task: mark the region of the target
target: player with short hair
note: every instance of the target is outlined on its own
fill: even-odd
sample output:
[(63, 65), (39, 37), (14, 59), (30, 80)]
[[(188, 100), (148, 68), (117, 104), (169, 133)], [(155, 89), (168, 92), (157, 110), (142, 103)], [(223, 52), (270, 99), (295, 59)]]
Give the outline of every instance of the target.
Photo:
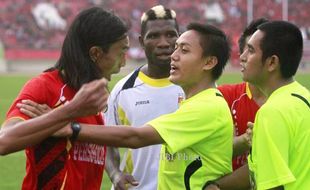
[[(147, 64), (137, 69), (125, 77), (116, 84), (113, 89), (108, 100), (108, 109), (105, 115), (107, 125), (129, 125), (133, 127), (141, 126), (151, 120), (165, 114), (171, 113), (177, 110), (179, 103), (184, 98), (184, 92), (180, 87), (171, 83), (168, 78), (170, 70), (170, 57), (173, 52), (175, 43), (179, 35), (176, 13), (172, 10), (161, 5), (157, 5), (146, 11), (141, 17), (141, 35), (139, 38), (140, 43), (145, 52), (147, 60)], [(125, 153), (120, 167), (120, 155), (117, 148), (108, 148), (106, 164), (106, 169), (116, 189), (126, 189), (126, 182), (136, 186), (132, 186), (128, 189), (138, 189), (157, 190), (157, 179), (159, 164), (161, 145), (153, 145), (137, 149), (128, 149)], [(125, 172), (131, 174), (134, 178), (128, 176)], [(134, 179), (139, 182), (139, 186), (135, 183)]]
[[(234, 172), (217, 180), (205, 185), (206, 190), (207, 190), (209, 186), (217, 184), (221, 189), (226, 190), (236, 190), (249, 189), (250, 185), (249, 172), (247, 161), (248, 152), (251, 146), (252, 130), (252, 126), (248, 126), (248, 122), (254, 122), (255, 117), (256, 113), (261, 105), (266, 101), (266, 96), (257, 88), (253, 85), (247, 82), (241, 82), (243, 83), (236, 84), (222, 85), (218, 87), (228, 104), (233, 118), (235, 132), (234, 130), (233, 167)], [(259, 18), (252, 21), (245, 29), (240, 37), (238, 41), (240, 54), (242, 54), (248, 41), (251, 36), (257, 29), (260, 24), (268, 22), (268, 20), (263, 18)]]
[(272, 21), (259, 26), (257, 30), (250, 39), (244, 52), (239, 58), (246, 60), (242, 65), (244, 79), (258, 87), (268, 98), (265, 104), (261, 107), (256, 116), (254, 126), (252, 151), (248, 158), (249, 166), (251, 173), (252, 184), (254, 189), (283, 189), (287, 190), (294, 189), (306, 189), (310, 187), (310, 151), (308, 150), (310, 145), (310, 94), (308, 90), (297, 82), (293, 78), (298, 68), (302, 55), (303, 49), (303, 41), (301, 33), (298, 27), (291, 23), (284, 21)]
[[(233, 156), (234, 154), (233, 165), (234, 171), (244, 165), (247, 161), (248, 150), (250, 149), (250, 144), (248, 144), (247, 136), (246, 132), (248, 128), (247, 123), (250, 122), (254, 122), (255, 117), (256, 113), (261, 105), (266, 101), (265, 95), (257, 88), (253, 85), (247, 82), (243, 82), (238, 84), (232, 84), (222, 85), (218, 87), (228, 104), (230, 108), (234, 123), (235, 130), (234, 135), (235, 135), (234, 142), (234, 149)], [(256, 31), (258, 26), (264, 23), (268, 22), (268, 20), (263, 18), (259, 18), (252, 21), (245, 29), (240, 37), (238, 41), (239, 45), (239, 53), (242, 54), (244, 50), (246, 44), (252, 34)]]

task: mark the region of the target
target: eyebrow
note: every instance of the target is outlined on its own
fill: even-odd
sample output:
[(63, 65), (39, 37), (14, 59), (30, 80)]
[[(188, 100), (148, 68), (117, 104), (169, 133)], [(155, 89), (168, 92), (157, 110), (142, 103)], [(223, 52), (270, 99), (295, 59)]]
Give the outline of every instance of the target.
[(166, 29), (161, 28), (157, 29), (154, 29), (150, 31), (149, 31), (144, 35), (160, 33), (163, 31), (166, 33), (169, 32), (167, 33), (171, 32), (178, 33), (176, 29), (171, 29), (173, 28)]
[(160, 34), (160, 30), (154, 30), (152, 31), (148, 31), (147, 34), (146, 32), (144, 36), (156, 35)]
[(181, 46), (192, 46), (192, 45), (186, 42), (182, 42), (180, 43), (176, 42), (176, 45)]
[(248, 48), (255, 50), (254, 49), (254, 47), (250, 44), (249, 43), (247, 44)]

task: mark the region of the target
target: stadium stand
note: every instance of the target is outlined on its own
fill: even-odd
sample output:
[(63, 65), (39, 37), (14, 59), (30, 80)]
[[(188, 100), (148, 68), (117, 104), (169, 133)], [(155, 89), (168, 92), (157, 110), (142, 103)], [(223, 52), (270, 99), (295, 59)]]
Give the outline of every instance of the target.
[[(54, 0), (45, 1), (39, 0), (0, 0), (0, 38), (4, 45), (5, 49), (5, 58), (8, 60), (31, 59), (56, 59), (59, 55), (59, 51), (67, 28), (59, 27), (54, 27), (59, 24), (56, 20), (56, 16), (52, 14), (52, 10), (56, 10), (59, 18), (69, 25), (76, 14), (82, 9), (92, 6), (102, 6), (114, 11), (124, 19), (131, 27), (130, 33), (131, 47), (128, 56), (134, 59), (144, 59), (143, 51), (139, 48), (138, 36), (140, 28), (140, 17), (143, 11), (157, 4), (164, 4), (171, 8), (176, 10), (181, 32), (185, 29), (186, 24), (192, 21), (211, 23), (223, 29), (229, 36), (233, 45), (231, 63), (238, 66), (238, 54), (237, 41), (242, 30), (247, 24), (247, 4), (245, 0), (190, 0), (128, 0), (124, 1), (112, 0), (98, 0), (76, 1)], [(306, 43), (305, 50), (309, 51), (310, 22), (309, 18), (310, 13), (307, 9), (310, 5), (310, 0), (300, 0), (296, 1), (289, 1), (288, 8), (289, 13), (288, 20), (298, 25), (303, 32)], [(282, 1), (278, 0), (262, 0), (260, 1), (254, 1), (254, 7), (253, 18), (264, 17), (272, 20), (282, 18)], [(34, 14), (36, 6), (43, 3), (48, 4), (49, 9), (45, 9), (39, 14)], [(309, 52), (305, 53), (304, 61), (310, 61)], [(38, 19), (41, 15), (41, 22), (45, 22), (44, 27), (38, 23)]]

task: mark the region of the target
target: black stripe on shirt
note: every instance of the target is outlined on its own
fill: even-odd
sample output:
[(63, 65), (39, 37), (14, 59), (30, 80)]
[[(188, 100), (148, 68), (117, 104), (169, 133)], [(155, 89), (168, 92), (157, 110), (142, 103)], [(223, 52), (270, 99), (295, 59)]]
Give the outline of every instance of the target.
[(55, 180), (57, 181), (58, 180), (53, 178), (58, 175), (62, 170), (63, 169), (65, 164), (64, 159), (66, 156), (68, 151), (64, 150), (46, 167), (43, 171), (39, 173), (37, 181), (37, 188), (40, 189), (56, 189), (60, 188), (61, 184), (57, 183), (50, 183), (51, 187), (49, 187), (47, 186), (49, 182)]
[(135, 83), (136, 78), (137, 78), (141, 68), (142, 68), (142, 66), (140, 67), (133, 72), (133, 73), (124, 84), (121, 90), (125, 90), (133, 87)]
[(49, 137), (43, 141), (38, 145), (34, 147), (34, 151), (35, 163), (38, 164), (51, 150), (57, 146), (59, 142), (63, 140), (63, 139), (53, 137)]
[(215, 93), (217, 94), (215, 95), (223, 98), (223, 95), (219, 93)]
[(310, 110), (310, 105), (306, 98), (305, 98), (302, 96), (298, 94), (292, 93), (291, 95), (294, 97), (296, 97), (304, 102), (308, 107)]
[(201, 166), (202, 168), (202, 163), (200, 157), (198, 157), (198, 158), (189, 164), (186, 169), (184, 175), (184, 184), (186, 188), (186, 190), (190, 190), (190, 178)]

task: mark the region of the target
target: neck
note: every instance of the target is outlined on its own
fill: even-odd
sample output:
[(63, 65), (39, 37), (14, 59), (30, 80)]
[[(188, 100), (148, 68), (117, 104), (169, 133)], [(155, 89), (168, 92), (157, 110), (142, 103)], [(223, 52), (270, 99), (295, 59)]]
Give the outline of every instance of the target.
[(264, 94), (265, 95), (268, 97), (276, 90), (281, 87), (289, 84), (295, 81), (294, 80), (291, 76), (290, 78), (286, 79), (280, 78), (282, 79), (273, 79), (267, 80), (269, 81), (264, 84), (266, 85), (260, 85), (259, 88)]
[(188, 99), (197, 94), (207, 89), (212, 88), (216, 88), (215, 82), (213, 81), (211, 82), (203, 82), (193, 85), (183, 86), (181, 85), (182, 88), (185, 93), (186, 97), (186, 99)]
[(146, 75), (151, 78), (158, 79), (166, 78), (170, 76), (170, 68), (171, 68), (170, 64), (165, 65), (163, 64), (157, 64), (159, 65), (153, 64), (147, 64), (141, 68), (141, 71)]
[(248, 84), (249, 88), (252, 96), (252, 98), (256, 103), (256, 104), (260, 106), (264, 103), (266, 102), (267, 98), (258, 88), (253, 85), (249, 83)]

